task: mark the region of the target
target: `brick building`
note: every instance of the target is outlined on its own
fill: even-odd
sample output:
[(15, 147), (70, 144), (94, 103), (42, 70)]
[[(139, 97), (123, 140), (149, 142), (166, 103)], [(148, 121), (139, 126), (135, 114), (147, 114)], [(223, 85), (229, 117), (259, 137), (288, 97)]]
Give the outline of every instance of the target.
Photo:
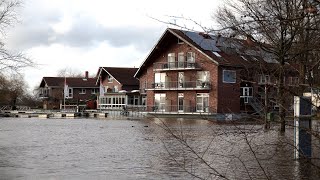
[[(88, 100), (95, 100), (96, 96), (99, 92), (99, 86), (96, 85), (96, 78), (89, 78), (87, 71), (84, 77), (43, 77), (40, 84), (39, 89), (39, 94), (38, 92), (39, 97), (43, 99), (43, 109), (64, 109), (64, 105), (66, 105), (66, 108), (74, 108), (79, 105), (85, 107)], [(66, 94), (63, 92), (67, 84)]]
[[(276, 74), (275, 66), (279, 63), (274, 60), (273, 56), (263, 51), (255, 45), (249, 40), (242, 40), (210, 35), (205, 33), (179, 30), (169, 28), (163, 34), (135, 74), (135, 77), (139, 79), (141, 93), (146, 95), (147, 109), (149, 112), (164, 113), (181, 113), (185, 114), (194, 113), (239, 113), (246, 110), (259, 111), (259, 106), (263, 100), (264, 96), (262, 94), (266, 92), (271, 95), (275, 91), (274, 87)], [(297, 85), (297, 72), (290, 66), (287, 72), (288, 79), (287, 81), (293, 85)], [(275, 102), (272, 106), (276, 106)]]

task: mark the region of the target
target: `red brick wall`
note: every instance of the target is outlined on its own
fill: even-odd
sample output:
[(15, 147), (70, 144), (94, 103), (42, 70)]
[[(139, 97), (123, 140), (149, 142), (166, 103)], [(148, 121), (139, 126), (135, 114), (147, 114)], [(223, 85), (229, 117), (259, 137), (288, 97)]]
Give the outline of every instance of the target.
[[(239, 113), (240, 111), (240, 71), (236, 69), (229, 67), (220, 67), (219, 70), (219, 78), (218, 101), (218, 112), (221, 113)], [(223, 70), (235, 70), (237, 76), (236, 83), (223, 83)]]
[(107, 77), (106, 79), (104, 79), (102, 83), (104, 87), (105, 86), (108, 86), (108, 88), (113, 89), (114, 89), (114, 86), (118, 86), (118, 89), (119, 91), (122, 90), (122, 86), (119, 82), (114, 79), (113, 78), (112, 82), (108, 82), (108, 81)]
[(82, 100), (88, 100), (95, 94), (92, 94), (92, 88), (83, 88), (85, 89), (86, 89), (86, 93), (84, 94), (80, 94), (80, 91), (82, 88), (73, 88), (73, 98), (71, 99)]
[[(209, 93), (209, 106), (210, 112), (214, 112), (214, 113), (218, 112), (218, 92), (217, 94), (218, 88), (218, 66), (212, 61), (207, 57), (192, 47), (186, 44), (187, 43), (181, 44), (177, 44), (177, 41), (171, 41), (174, 43), (169, 44), (159, 55), (152, 60), (153, 62), (148, 65), (145, 71), (141, 73), (141, 75), (139, 78), (140, 82), (140, 86), (146, 82), (147, 82), (150, 88), (152, 83), (154, 82), (154, 78), (153, 63), (160, 62), (167, 62), (168, 53), (175, 53), (176, 61), (179, 52), (184, 52), (185, 57), (188, 52), (194, 52), (195, 54), (196, 63), (201, 66), (201, 71), (209, 71), (210, 73), (211, 90), (203, 90), (199, 91), (193, 90), (179, 91), (184, 93), (184, 98), (185, 102), (189, 105), (196, 106), (196, 93)], [(178, 91), (174, 91), (170, 91), (157, 91), (160, 93), (166, 93), (166, 99), (171, 101), (171, 105), (178, 106)], [(196, 81), (197, 70), (188, 70), (190, 71), (183, 70), (185, 77), (190, 77), (185, 80), (192, 81)], [(154, 92), (147, 91), (147, 106), (154, 106)], [(167, 76), (170, 77), (170, 81), (178, 81), (178, 71), (166, 71)]]

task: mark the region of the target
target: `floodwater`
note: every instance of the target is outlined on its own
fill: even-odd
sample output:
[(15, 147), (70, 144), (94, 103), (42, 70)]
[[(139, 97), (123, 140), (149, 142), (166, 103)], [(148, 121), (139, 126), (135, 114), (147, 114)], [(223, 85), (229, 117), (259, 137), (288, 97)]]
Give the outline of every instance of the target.
[(319, 149), (319, 139), (313, 138), (313, 148), (312, 152), (315, 159), (310, 161), (297, 160), (293, 159), (293, 128), (288, 128), (286, 135), (280, 135), (275, 127), (267, 132), (263, 131), (263, 125), (223, 123), (218, 123), (205, 120), (171, 119), (164, 119), (156, 118), (139, 120), (59, 119), (44, 119), (0, 118), (0, 179), (192, 179), (197, 177), (207, 179), (320, 179), (320, 171), (318, 167)]

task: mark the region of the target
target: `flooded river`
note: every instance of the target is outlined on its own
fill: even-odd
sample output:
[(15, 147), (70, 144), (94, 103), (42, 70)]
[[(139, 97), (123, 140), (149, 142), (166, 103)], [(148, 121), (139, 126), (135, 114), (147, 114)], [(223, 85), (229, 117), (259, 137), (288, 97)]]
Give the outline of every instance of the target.
[[(170, 119), (119, 120), (77, 119), (44, 119), (0, 118), (0, 179), (191, 179), (196, 177), (208, 179), (320, 179), (320, 172), (317, 164), (319, 159), (306, 162), (294, 160), (293, 155), (293, 128), (288, 128), (285, 135), (280, 135), (275, 127), (267, 132), (263, 132), (263, 126), (249, 124), (241, 125), (218, 123), (204, 120)], [(319, 158), (319, 139), (313, 139), (313, 157)]]

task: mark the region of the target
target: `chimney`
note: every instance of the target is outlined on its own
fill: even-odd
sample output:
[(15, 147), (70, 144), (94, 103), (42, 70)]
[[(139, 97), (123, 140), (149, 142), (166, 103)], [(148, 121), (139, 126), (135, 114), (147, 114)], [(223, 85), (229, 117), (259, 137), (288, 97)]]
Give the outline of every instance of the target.
[(88, 71), (85, 71), (85, 79), (88, 79), (89, 75)]

